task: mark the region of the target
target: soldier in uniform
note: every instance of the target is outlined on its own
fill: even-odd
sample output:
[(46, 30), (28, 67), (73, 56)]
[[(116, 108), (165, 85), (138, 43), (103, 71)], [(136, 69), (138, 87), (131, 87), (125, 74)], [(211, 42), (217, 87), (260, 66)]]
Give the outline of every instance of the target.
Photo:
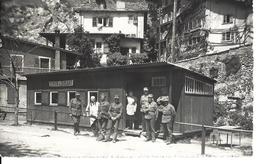
[(172, 143), (173, 137), (172, 132), (173, 134), (173, 124), (175, 120), (176, 114), (176, 113), (175, 109), (173, 105), (169, 103), (169, 98), (170, 97), (166, 96), (164, 97), (163, 97), (161, 101), (162, 101), (164, 108), (163, 106), (162, 113), (162, 123), (165, 139), (166, 137), (166, 144), (168, 145)]
[(161, 96), (157, 98), (156, 103), (157, 101), (157, 107), (158, 105), (157, 110), (157, 118), (156, 116), (157, 120), (156, 118), (155, 129), (157, 134), (159, 134), (161, 132), (161, 128), (162, 114), (162, 110), (164, 106), (162, 105), (162, 101), (161, 101), (163, 96)]
[(98, 109), (98, 123), (99, 135), (97, 139), (99, 141), (103, 140), (105, 138), (105, 134), (106, 128), (108, 123), (109, 115), (108, 111), (110, 106), (109, 102), (106, 101), (106, 97), (103, 93), (100, 97), (100, 101)]
[(75, 98), (71, 99), (69, 106), (69, 110), (70, 114), (69, 114), (72, 119), (74, 123), (74, 135), (76, 135), (80, 133), (79, 127), (80, 119), (80, 118), (83, 114), (84, 117), (85, 115), (83, 112), (83, 106), (80, 98), (80, 94), (77, 92), (76, 91)]
[(153, 96), (154, 95), (150, 94), (149, 93), (148, 98), (147, 108), (144, 108), (146, 127), (146, 138), (147, 136), (146, 141), (147, 141), (151, 140), (152, 137), (152, 143), (153, 142), (155, 142), (155, 122), (157, 114), (157, 106), (156, 102), (153, 101)]
[(142, 132), (145, 132), (146, 130), (145, 128), (146, 126), (144, 117), (145, 113), (144, 114), (145, 108), (147, 108), (148, 99), (148, 95), (149, 91), (147, 87), (144, 87), (143, 90), (144, 94), (143, 94), (140, 99), (140, 104), (141, 108), (140, 110), (142, 118), (142, 131), (140, 134), (140, 136)]
[(105, 142), (109, 141), (111, 133), (112, 133), (112, 128), (114, 129), (113, 142), (114, 144), (117, 140), (118, 131), (119, 123), (120, 119), (122, 115), (123, 106), (121, 102), (120, 104), (119, 97), (120, 96), (116, 95), (114, 97), (114, 102), (112, 103), (111, 104), (108, 112), (110, 116), (110, 118), (108, 122), (108, 127), (107, 125), (108, 130), (106, 136)]

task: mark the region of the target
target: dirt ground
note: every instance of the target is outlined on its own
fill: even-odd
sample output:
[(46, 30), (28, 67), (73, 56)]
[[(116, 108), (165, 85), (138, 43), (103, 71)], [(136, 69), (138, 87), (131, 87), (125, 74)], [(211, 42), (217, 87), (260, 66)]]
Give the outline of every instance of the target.
[[(161, 139), (157, 139), (155, 143), (149, 142), (144, 142), (145, 138), (141, 137), (126, 136), (124, 135), (119, 138), (119, 142), (115, 143), (109, 142), (108, 143), (96, 141), (91, 132), (82, 130), (80, 136), (74, 136), (72, 128), (60, 128), (56, 131), (54, 131), (52, 126), (42, 125), (29, 125), (24, 122), (19, 125), (21, 126), (11, 126), (11, 122), (0, 120), (0, 155), (12, 157), (200, 157), (201, 147), (199, 139), (180, 140), (176, 144), (166, 145)], [(206, 156), (211, 157), (237, 157), (244, 156), (246, 152), (242, 149), (225, 147), (217, 147), (208, 142), (206, 146)], [(246, 144), (250, 144), (251, 141)]]

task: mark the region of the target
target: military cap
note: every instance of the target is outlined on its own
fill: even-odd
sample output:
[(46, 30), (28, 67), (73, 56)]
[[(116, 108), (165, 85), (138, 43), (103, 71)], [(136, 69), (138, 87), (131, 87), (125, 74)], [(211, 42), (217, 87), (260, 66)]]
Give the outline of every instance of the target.
[(169, 97), (168, 96), (164, 96), (161, 100), (161, 101), (166, 102), (170, 101), (169, 100)]
[(114, 99), (119, 99), (119, 97), (120, 96), (116, 95), (115, 94)]

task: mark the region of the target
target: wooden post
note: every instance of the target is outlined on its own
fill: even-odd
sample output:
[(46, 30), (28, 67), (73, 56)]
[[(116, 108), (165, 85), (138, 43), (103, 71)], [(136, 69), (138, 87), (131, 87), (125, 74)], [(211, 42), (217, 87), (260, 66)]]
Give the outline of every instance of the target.
[(30, 125), (32, 125), (33, 115), (33, 111), (31, 110), (30, 114), (31, 122), (30, 120)]
[(54, 130), (57, 130), (57, 111), (55, 111), (54, 114)]
[(206, 134), (204, 124), (202, 124), (202, 134), (201, 138), (202, 136), (201, 147), (201, 155), (204, 155), (205, 153), (205, 140)]
[(173, 3), (173, 8), (172, 23), (172, 46), (171, 44), (172, 48), (172, 62), (174, 62), (176, 57), (175, 54), (176, 56), (175, 52), (175, 48), (176, 34), (176, 20), (177, 4), (177, 0), (174, 0)]

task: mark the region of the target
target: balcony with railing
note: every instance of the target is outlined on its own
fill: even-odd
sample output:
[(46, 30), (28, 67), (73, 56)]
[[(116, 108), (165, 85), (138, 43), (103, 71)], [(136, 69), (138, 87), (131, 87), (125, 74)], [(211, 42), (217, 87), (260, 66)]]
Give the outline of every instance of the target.
[[(31, 67), (19, 67), (21, 68), (16, 68), (16, 73), (21, 74), (19, 75), (31, 74), (42, 73), (49, 72), (58, 71), (58, 70), (47, 68)], [(2, 68), (0, 68), (1, 72), (0, 70), (1, 74), (3, 74), (9, 77), (11, 76), (13, 72), (12, 67), (8, 66), (2, 66)]]

